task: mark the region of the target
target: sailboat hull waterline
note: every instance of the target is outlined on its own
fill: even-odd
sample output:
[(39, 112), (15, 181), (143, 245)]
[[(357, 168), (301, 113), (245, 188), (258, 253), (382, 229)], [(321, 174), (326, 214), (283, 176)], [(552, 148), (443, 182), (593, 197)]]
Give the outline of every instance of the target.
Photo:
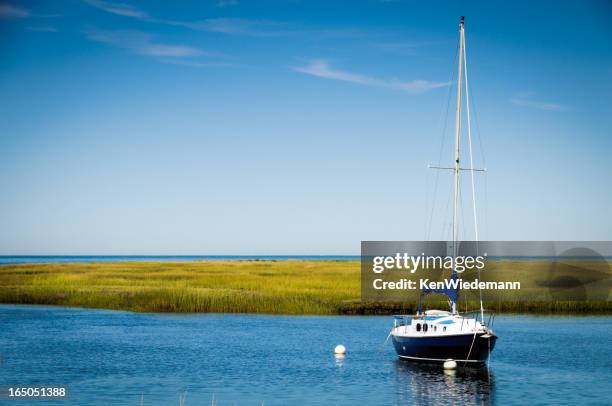
[(460, 365), (481, 366), (487, 362), (491, 353), (494, 349), (497, 337), (490, 328), (473, 318), (469, 318), (443, 311), (431, 310), (416, 316), (395, 316), (394, 327), (391, 332), (392, 341), (398, 356), (403, 359), (426, 362), (444, 362), (448, 360), (454, 360)]
[(488, 360), (489, 356), (495, 345), (497, 337), (488, 333), (472, 334), (469, 333), (460, 335), (451, 335), (444, 337), (415, 337), (393, 336), (393, 344), (397, 353), (400, 358), (414, 361), (443, 363), (448, 360), (452, 360), (472, 366), (483, 366)]

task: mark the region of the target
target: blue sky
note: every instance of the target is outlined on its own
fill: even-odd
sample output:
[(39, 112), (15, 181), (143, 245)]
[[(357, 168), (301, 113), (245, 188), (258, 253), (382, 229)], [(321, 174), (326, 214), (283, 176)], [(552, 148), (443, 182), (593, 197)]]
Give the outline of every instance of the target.
[[(476, 166), (486, 166), (488, 173), (476, 175), (480, 237), (493, 240), (612, 240), (612, 189), (609, 184), (612, 173), (612, 7), (606, 2), (442, 2), (433, 7), (417, 1), (182, 1), (180, 7), (164, 1), (69, 1), (0, 2), (0, 155), (0, 254), (357, 254), (360, 240), (414, 240), (448, 238), (450, 174), (440, 172), (436, 189), (436, 173), (426, 165), (451, 163), (458, 17), (465, 15)], [(462, 237), (473, 236), (469, 189), (464, 189)]]

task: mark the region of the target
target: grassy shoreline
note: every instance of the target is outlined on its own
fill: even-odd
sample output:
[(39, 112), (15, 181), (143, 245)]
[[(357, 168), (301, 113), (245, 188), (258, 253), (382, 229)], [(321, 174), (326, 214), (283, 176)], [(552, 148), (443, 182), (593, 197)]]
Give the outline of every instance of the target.
[[(119, 262), (0, 265), (0, 303), (58, 305), (143, 312), (300, 314), (309, 315), (413, 313), (415, 309), (416, 297), (408, 295), (404, 303), (360, 303), (360, 262), (353, 260), (236, 260), (228, 261), (213, 260), (182, 262)], [(526, 301), (518, 297), (506, 296), (487, 302), (487, 308), (498, 312), (521, 313), (557, 313), (612, 314), (612, 300), (571, 301), (546, 298)], [(465, 295), (468, 308), (477, 308), (477, 301)], [(443, 302), (429, 302), (432, 307), (446, 308)], [(533, 295), (526, 289), (525, 294)]]

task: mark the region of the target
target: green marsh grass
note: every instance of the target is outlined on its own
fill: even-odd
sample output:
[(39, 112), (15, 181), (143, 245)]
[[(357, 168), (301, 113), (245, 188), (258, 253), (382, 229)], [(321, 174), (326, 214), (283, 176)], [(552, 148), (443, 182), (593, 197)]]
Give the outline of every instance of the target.
[[(404, 303), (361, 303), (360, 298), (360, 261), (302, 260), (264, 261), (235, 261), (74, 263), (0, 265), (0, 303), (58, 305), (149, 312), (196, 312), (294, 314), (386, 314), (398, 312), (413, 312), (416, 306), (417, 292), (408, 292)], [(557, 312), (612, 313), (612, 302), (609, 297), (610, 279), (596, 282), (596, 287), (602, 300), (575, 301), (552, 297), (542, 287), (542, 272), (534, 272), (534, 261), (499, 261), (498, 268), (513, 269), (498, 275), (496, 280), (510, 280), (518, 278), (527, 285), (520, 293), (511, 292), (486, 301), (486, 307), (495, 311), (544, 313)], [(471, 310), (478, 306), (477, 297), (466, 293), (464, 302)], [(429, 307), (445, 308), (444, 301), (429, 301)]]

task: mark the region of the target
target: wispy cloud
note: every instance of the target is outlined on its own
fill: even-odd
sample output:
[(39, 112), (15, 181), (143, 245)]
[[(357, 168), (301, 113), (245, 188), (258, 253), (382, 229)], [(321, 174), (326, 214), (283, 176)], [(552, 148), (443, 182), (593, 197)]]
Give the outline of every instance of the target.
[(180, 59), (162, 58), (158, 61), (165, 63), (175, 65), (191, 67), (197, 68), (214, 67), (237, 67), (238, 65), (230, 63), (222, 62), (205, 62), (194, 60)]
[(101, 0), (83, 0), (87, 3), (93, 6), (112, 14), (140, 19), (148, 19), (150, 18), (147, 13), (136, 7), (128, 4), (120, 3), (114, 3)]
[(153, 36), (149, 34), (137, 31), (102, 31), (96, 30), (87, 33), (88, 38), (94, 41), (125, 49), (134, 53), (147, 56), (177, 58), (201, 56), (213, 56), (214, 54), (192, 46), (180, 44), (168, 44), (156, 42)]
[(287, 31), (281, 23), (264, 20), (254, 20), (235, 18), (211, 18), (208, 19), (190, 22), (182, 21), (165, 21), (164, 23), (171, 25), (180, 26), (196, 30), (230, 34), (252, 36), (273, 36), (285, 34)]
[(360, 30), (350, 29), (305, 29), (295, 28), (296, 24), (285, 22), (269, 20), (260, 20), (237, 18), (210, 18), (208, 19), (193, 21), (181, 21), (157, 20), (157, 22), (169, 25), (184, 27), (199, 31), (213, 32), (234, 35), (257, 37), (276, 37), (299, 36), (307, 36), (311, 38), (338, 38), (363, 37), (370, 34)]
[(393, 79), (382, 79), (361, 74), (344, 71), (332, 68), (326, 60), (312, 60), (307, 65), (291, 67), (294, 71), (306, 74), (327, 79), (349, 82), (366, 86), (387, 88), (417, 93), (448, 86), (452, 83), (450, 82), (437, 82), (424, 80), (401, 81)]
[[(102, 0), (83, 0), (88, 4), (109, 13), (132, 18), (142, 21), (159, 24), (186, 28), (198, 31), (204, 31), (235, 35), (258, 37), (271, 37), (297, 35), (314, 35), (330, 37), (335, 36), (363, 36), (363, 33), (352, 30), (303, 30), (292, 28), (290, 23), (276, 21), (235, 18), (211, 18), (191, 21), (155, 18), (140, 8), (124, 3), (115, 3)], [(225, 5), (230, 6), (231, 1)]]
[(21, 7), (6, 3), (0, 3), (0, 18), (26, 18), (31, 16), (31, 12), (27, 9)]
[(8, 3), (0, 2), (0, 19), (26, 19), (30, 18), (37, 19), (45, 19), (61, 17), (62, 15), (57, 13), (49, 14), (39, 14), (35, 13), (28, 9)]
[(516, 105), (520, 106), (533, 108), (541, 110), (550, 111), (565, 111), (570, 110), (569, 106), (553, 102), (538, 100), (533, 98), (534, 94), (533, 92), (524, 92), (516, 95), (510, 99), (510, 102)]
[(138, 52), (144, 55), (156, 56), (171, 57), (184, 57), (204, 55), (203, 51), (197, 48), (191, 46), (181, 45), (173, 45), (154, 43), (147, 43), (138, 49)]

